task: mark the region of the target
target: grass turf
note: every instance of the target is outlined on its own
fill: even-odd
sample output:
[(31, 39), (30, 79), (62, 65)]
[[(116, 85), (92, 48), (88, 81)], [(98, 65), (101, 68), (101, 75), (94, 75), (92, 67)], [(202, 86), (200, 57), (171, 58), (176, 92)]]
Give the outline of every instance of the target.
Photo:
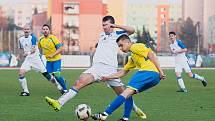
[[(92, 113), (100, 112), (104, 111), (105, 107), (116, 97), (113, 91), (107, 87), (105, 83), (97, 83), (82, 89), (76, 97), (66, 104), (63, 107), (60, 112), (54, 112), (47, 104), (44, 99), (45, 95), (56, 99), (60, 96), (56, 88), (49, 82), (40, 74), (36, 72), (32, 71), (26, 74), (27, 81), (31, 96), (25, 97), (18, 96), (21, 91), (18, 79), (18, 70), (0, 70), (1, 79), (0, 80), (0, 121), (78, 121), (78, 120), (74, 113), (75, 107), (79, 104), (85, 103), (89, 105), (92, 109)], [(209, 83), (207, 87), (202, 86), (201, 82), (189, 78), (185, 75), (183, 75), (187, 89), (188, 89), (188, 93), (179, 93), (175, 91), (179, 88), (178, 87), (175, 76), (173, 70), (165, 70), (167, 75), (167, 79), (160, 82), (160, 84), (150, 89), (145, 92), (138, 94), (134, 96), (135, 102), (138, 106), (142, 108), (147, 115), (147, 119), (143, 121), (214, 121), (215, 103), (215, 83), (214, 79), (215, 70), (194, 70), (194, 72), (205, 76)], [(71, 86), (74, 82), (79, 76), (83, 70), (63, 70), (62, 75), (67, 79), (67, 85)], [(123, 113), (123, 106), (122, 106), (108, 118), (108, 121), (116, 121)], [(139, 120), (133, 111), (132, 113), (130, 121), (139, 121)], [(134, 71), (127, 76), (123, 78), (125, 85), (129, 79)]]

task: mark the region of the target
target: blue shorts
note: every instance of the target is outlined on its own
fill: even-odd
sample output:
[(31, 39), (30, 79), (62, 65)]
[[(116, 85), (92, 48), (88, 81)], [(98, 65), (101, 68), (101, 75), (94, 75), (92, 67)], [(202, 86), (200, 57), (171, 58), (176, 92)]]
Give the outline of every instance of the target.
[(138, 92), (141, 92), (150, 88), (156, 85), (160, 82), (160, 77), (159, 73), (151, 71), (140, 71), (136, 72), (128, 83), (128, 86), (126, 87), (133, 89)]
[(56, 60), (58, 61), (47, 61), (46, 66), (47, 71), (48, 73), (59, 72), (61, 71), (61, 60)]

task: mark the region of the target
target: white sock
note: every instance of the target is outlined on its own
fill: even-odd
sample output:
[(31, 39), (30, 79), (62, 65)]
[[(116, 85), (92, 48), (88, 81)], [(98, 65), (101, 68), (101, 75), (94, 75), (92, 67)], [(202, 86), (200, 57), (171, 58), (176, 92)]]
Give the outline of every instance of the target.
[(204, 79), (204, 77), (200, 76), (197, 74), (193, 74), (193, 78), (197, 79), (198, 80), (203, 81)]
[(181, 77), (177, 77), (177, 80), (179, 85), (181, 89), (186, 89), (184, 83), (183, 79)]
[(69, 89), (69, 91), (60, 97), (58, 100), (62, 107), (62, 105), (63, 105), (75, 96), (78, 92), (78, 91), (73, 88)]
[(135, 103), (133, 101), (133, 108), (134, 112), (137, 112), (138, 107), (137, 107)]
[(61, 85), (56, 81), (55, 80), (56, 88), (57, 86), (58, 90), (62, 90), (63, 89)]
[(19, 81), (21, 86), (23, 90), (23, 91), (29, 93), (29, 90), (28, 90), (26, 78), (25, 77), (20, 79), (19, 77)]

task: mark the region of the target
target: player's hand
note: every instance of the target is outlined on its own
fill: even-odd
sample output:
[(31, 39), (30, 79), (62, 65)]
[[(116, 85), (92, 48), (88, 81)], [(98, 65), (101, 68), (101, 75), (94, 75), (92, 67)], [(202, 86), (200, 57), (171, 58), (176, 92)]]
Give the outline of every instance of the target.
[(20, 61), (21, 59), (19, 55), (16, 57), (16, 60)]
[(53, 58), (55, 56), (51, 55), (48, 55), (47, 58)]
[(112, 28), (116, 28), (118, 27), (114, 24), (109, 24), (109, 27)]
[(103, 77), (105, 76), (101, 77), (101, 81), (108, 81), (110, 79), (107, 77)]
[(166, 76), (164, 72), (162, 71), (159, 72), (160, 76), (160, 79), (166, 79)]

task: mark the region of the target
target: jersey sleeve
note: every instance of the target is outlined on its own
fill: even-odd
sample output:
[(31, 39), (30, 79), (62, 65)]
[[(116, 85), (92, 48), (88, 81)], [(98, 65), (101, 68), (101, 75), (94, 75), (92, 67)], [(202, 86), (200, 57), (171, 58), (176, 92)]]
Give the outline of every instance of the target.
[(60, 40), (56, 38), (58, 37), (53, 36), (53, 41), (55, 45), (56, 49), (58, 49), (64, 45), (59, 41)]
[(116, 31), (117, 38), (118, 37), (119, 37), (124, 34), (128, 35), (129, 34), (125, 31)]
[(123, 68), (125, 70), (131, 70), (135, 68), (137, 66), (135, 66), (133, 61), (132, 58), (129, 58), (128, 62), (127, 63)]
[(33, 34), (31, 34), (32, 38), (31, 41), (33, 46), (36, 46), (37, 42), (37, 37)]
[(177, 40), (178, 46), (182, 48), (183, 49), (187, 48), (186, 47), (181, 40)]

